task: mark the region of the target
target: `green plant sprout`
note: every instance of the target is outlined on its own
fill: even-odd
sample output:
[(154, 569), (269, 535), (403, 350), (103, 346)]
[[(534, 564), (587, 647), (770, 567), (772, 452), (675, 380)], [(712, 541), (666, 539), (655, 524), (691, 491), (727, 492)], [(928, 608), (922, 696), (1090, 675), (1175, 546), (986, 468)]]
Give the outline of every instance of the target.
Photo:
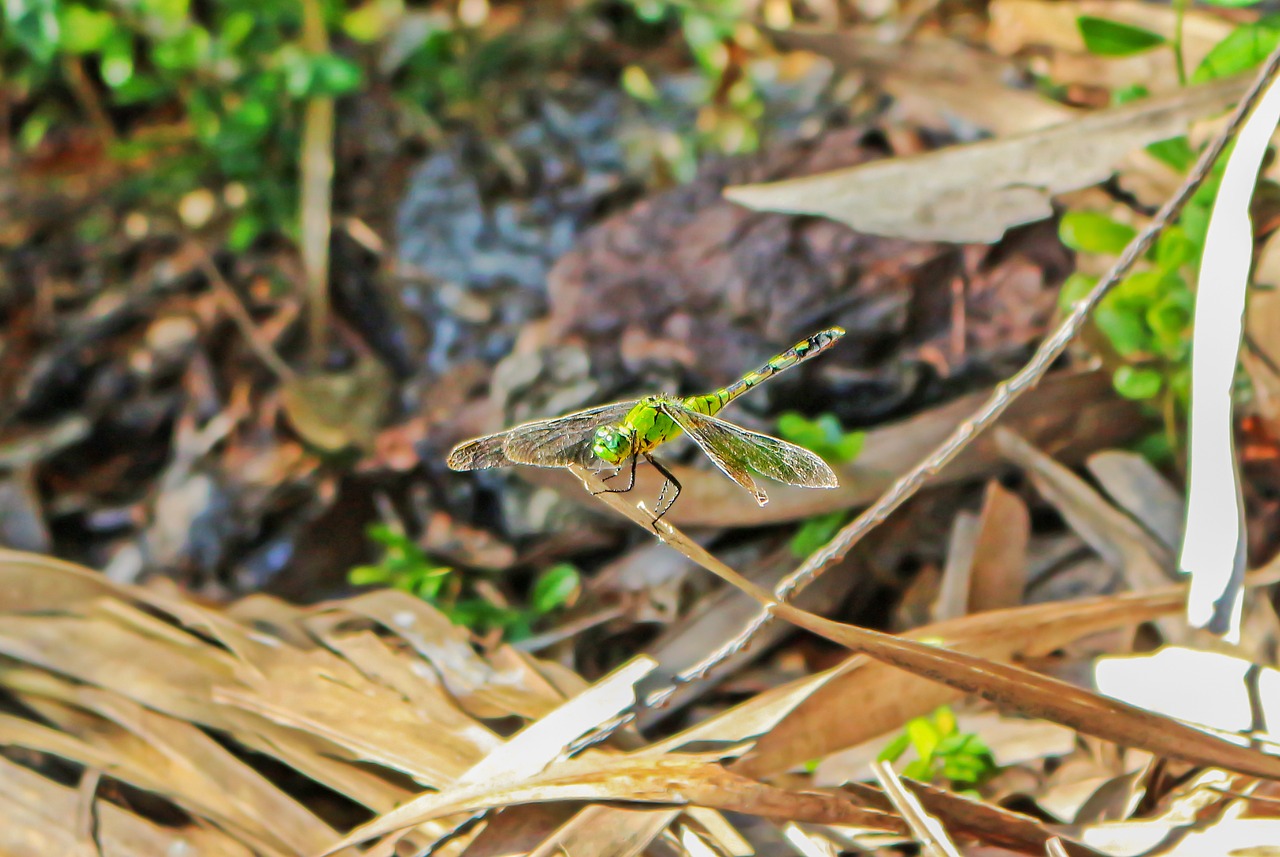
[[(825, 412), (812, 420), (796, 412), (789, 411), (779, 415), (777, 425), (780, 436), (819, 455), (828, 462), (839, 465), (853, 462), (862, 450), (866, 435), (863, 431), (845, 431), (836, 416)], [(830, 540), (849, 519), (850, 512), (840, 509), (807, 520), (799, 527), (789, 543), (789, 549), (794, 556), (801, 558), (808, 556)]]
[(906, 724), (902, 733), (895, 737), (878, 756), (879, 761), (897, 762), (908, 749), (914, 749), (917, 757), (900, 770), (903, 775), (924, 782), (931, 782), (941, 777), (962, 794), (969, 793), (998, 770), (988, 747), (977, 734), (959, 732), (955, 715), (949, 707), (943, 706), (928, 716), (915, 718)]
[(368, 537), (382, 547), (382, 556), (376, 564), (354, 567), (348, 574), (348, 582), (358, 586), (385, 586), (411, 593), (436, 607), (453, 622), (481, 635), (497, 630), (510, 642), (530, 637), (538, 620), (575, 601), (580, 589), (580, 574), (572, 564), (560, 563), (547, 568), (537, 576), (530, 591), (527, 605), (522, 608), (502, 606), (478, 595), (473, 580), (454, 568), (440, 564), (421, 549), (415, 541), (399, 529), (385, 524), (372, 524), (367, 531)]

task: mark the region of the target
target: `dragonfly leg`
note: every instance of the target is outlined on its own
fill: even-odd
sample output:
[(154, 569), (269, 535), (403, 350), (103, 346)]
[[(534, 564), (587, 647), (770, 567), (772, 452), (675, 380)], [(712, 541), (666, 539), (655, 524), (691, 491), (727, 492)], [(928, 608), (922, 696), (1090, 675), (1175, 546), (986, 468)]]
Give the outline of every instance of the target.
[[(645, 458), (666, 480), (659, 494), (655, 507), (656, 514), (653, 520), (656, 532), (656, 525), (668, 512), (681, 492), (682, 488), (681, 484), (668, 469), (649, 454), (645, 452)], [(664, 507), (663, 500), (670, 486), (674, 486), (674, 492)]]
[[(636, 471), (638, 456), (634, 455), (631, 458), (630, 477), (629, 482), (625, 488), (606, 488), (599, 492), (592, 492), (593, 495), (601, 493), (625, 493), (631, 491), (635, 484)], [(613, 473), (608, 476), (603, 478), (601, 482), (606, 482), (620, 474), (622, 468), (621, 464)]]

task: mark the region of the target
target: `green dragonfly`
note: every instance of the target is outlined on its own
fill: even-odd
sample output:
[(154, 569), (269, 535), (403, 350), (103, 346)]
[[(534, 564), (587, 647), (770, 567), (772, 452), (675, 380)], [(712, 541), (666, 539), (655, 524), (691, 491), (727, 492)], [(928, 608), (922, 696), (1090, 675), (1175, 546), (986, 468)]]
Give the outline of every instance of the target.
[[(723, 473), (752, 494), (761, 506), (767, 503), (767, 494), (751, 479), (750, 470), (784, 483), (805, 487), (832, 488), (839, 486), (835, 472), (815, 453), (780, 439), (741, 428), (714, 416), (730, 402), (771, 377), (818, 354), (835, 344), (846, 332), (835, 326), (814, 334), (728, 386), (703, 395), (680, 398), (663, 394), (610, 404), (551, 419), (532, 422), (459, 444), (447, 458), (450, 469), (463, 471), (519, 464), (552, 467), (605, 463), (614, 470), (605, 480), (616, 478), (629, 463), (631, 479), (626, 487), (605, 489), (613, 493), (630, 491), (634, 486), (637, 462), (642, 456), (666, 479), (655, 506), (655, 523), (669, 511), (682, 489), (678, 479), (650, 454), (657, 446), (686, 433)], [(664, 508), (663, 499), (670, 486), (675, 488)]]

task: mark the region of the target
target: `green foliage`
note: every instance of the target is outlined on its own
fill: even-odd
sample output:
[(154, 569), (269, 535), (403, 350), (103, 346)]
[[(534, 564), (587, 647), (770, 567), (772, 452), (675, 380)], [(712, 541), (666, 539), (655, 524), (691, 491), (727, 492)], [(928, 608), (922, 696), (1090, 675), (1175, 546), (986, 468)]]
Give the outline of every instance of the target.
[(812, 420), (796, 412), (784, 412), (778, 419), (778, 433), (782, 438), (808, 449), (833, 464), (843, 464), (853, 461), (861, 451), (865, 438), (865, 431), (845, 431), (834, 414), (825, 413)]
[(528, 606), (522, 609), (503, 606), (477, 595), (472, 581), (453, 568), (441, 565), (424, 552), (412, 539), (398, 529), (377, 523), (368, 529), (369, 538), (382, 546), (383, 554), (378, 564), (355, 567), (347, 574), (350, 584), (387, 586), (408, 592), (430, 603), (442, 612), (454, 623), (468, 628), (479, 634), (500, 629), (508, 640), (517, 640), (530, 636), (538, 619), (576, 600), (580, 587), (580, 575), (575, 567), (566, 563), (554, 565), (539, 574), (531, 588)]
[[(812, 420), (796, 412), (785, 412), (778, 417), (778, 434), (785, 439), (812, 451), (833, 464), (845, 464), (855, 460), (861, 451), (865, 440), (865, 431), (845, 431), (834, 414), (824, 413)], [(789, 546), (792, 554), (804, 558), (828, 542), (849, 518), (848, 513), (842, 509), (806, 520), (794, 534)]]
[(1166, 42), (1163, 36), (1141, 28), (1114, 20), (1090, 16), (1078, 16), (1077, 25), (1085, 44), (1086, 49), (1095, 55), (1116, 57), (1134, 55), (1162, 45)]
[[(123, 132), (118, 154), (124, 157), (152, 157), (159, 169), (123, 188), (127, 197), (174, 203), (189, 190), (237, 185), (246, 191), (230, 231), (235, 245), (245, 246), (267, 225), (289, 231), (294, 227), (297, 201), (296, 174), (304, 102), (318, 96), (337, 97), (356, 91), (363, 82), (363, 70), (350, 60), (332, 53), (315, 55), (300, 47), (302, 4), (299, 0), (231, 0), (196, 7), (187, 0), (137, 0), (126, 4), (95, 0), (5, 0), (0, 52), (26, 84), (24, 95), (37, 104), (57, 102), (54, 92), (66, 86), (64, 58), (72, 58), (105, 87), (104, 107), (116, 116)], [(174, 117), (168, 135), (130, 136), (126, 108), (145, 108)], [(37, 146), (50, 124), (37, 106), (17, 135), (24, 146)], [(334, 26), (340, 4), (318, 0)], [(27, 56), (25, 64), (14, 57), (15, 49)]]
[(1237, 28), (1211, 49), (1191, 76), (1191, 83), (1200, 83), (1227, 77), (1247, 71), (1261, 64), (1280, 42), (1280, 16), (1272, 15), (1252, 23), (1244, 24)]
[(900, 771), (905, 776), (924, 782), (931, 782), (941, 777), (948, 781), (952, 788), (963, 789), (977, 786), (997, 770), (989, 749), (977, 734), (960, 732), (954, 714), (949, 707), (943, 706), (929, 716), (916, 718), (907, 723), (902, 733), (894, 738), (879, 755), (879, 761), (895, 762), (910, 748), (914, 748), (917, 758)]
[[(1176, 226), (1165, 231), (1152, 251), (1098, 304), (1093, 322), (1106, 338), (1120, 361), (1114, 368), (1113, 383), (1120, 395), (1136, 400), (1161, 402), (1160, 414), (1169, 422), (1181, 416), (1189, 401), (1189, 359), (1194, 299), (1189, 283), (1199, 267), (1211, 215), (1228, 154), (1224, 154), (1181, 212)], [(1201, 83), (1245, 72), (1260, 64), (1280, 42), (1280, 14), (1238, 26), (1214, 47), (1190, 76), (1189, 83)], [(1060, 233), (1063, 242), (1079, 252), (1118, 257), (1135, 232), (1098, 212), (1075, 211), (1063, 216)], [(1098, 55), (1121, 56), (1146, 50), (1167, 43), (1162, 37), (1116, 21), (1082, 17), (1077, 21), (1089, 49)], [(1188, 173), (1199, 156), (1186, 137), (1180, 136), (1148, 145), (1148, 153), (1177, 172)], [(1077, 273), (1064, 284), (1059, 301), (1064, 310), (1077, 302), (1097, 281)], [(1145, 87), (1133, 86), (1113, 94), (1113, 103), (1122, 103), (1147, 96)], [(1182, 16), (1173, 40), (1169, 43), (1181, 65)], [(1168, 424), (1160, 439), (1165, 446), (1178, 435), (1174, 425)], [(1252, 0), (1216, 0), (1217, 6), (1253, 6)]]
[[(733, 47), (742, 48), (745, 42), (753, 44), (763, 40), (752, 24), (751, 4), (741, 0), (625, 0), (639, 19), (651, 25), (669, 25), (677, 27), (701, 77), (701, 90), (695, 101), (702, 111), (693, 137), (680, 141), (682, 151), (674, 154), (673, 172), (679, 177), (696, 163), (697, 155), (706, 152), (737, 154), (752, 151), (760, 144), (756, 124), (764, 110), (763, 97), (748, 68), (742, 76), (732, 81), (728, 77), (733, 70)], [(624, 71), (623, 88), (636, 99), (652, 106), (660, 105), (658, 94), (641, 69), (633, 66)]]
[(807, 520), (799, 527), (789, 543), (789, 548), (794, 557), (801, 558), (807, 557), (827, 543), (845, 524), (849, 518), (849, 513), (844, 510), (837, 510)]
[(1061, 221), (1059, 231), (1061, 240), (1070, 248), (1081, 252), (1119, 255), (1136, 234), (1136, 230), (1127, 225), (1119, 223), (1107, 216), (1097, 212), (1085, 211), (1073, 211), (1065, 213)]
[[(1163, 392), (1177, 393), (1168, 381), (1186, 370), (1190, 351), (1193, 298), (1186, 276), (1186, 270), (1197, 265), (1203, 244), (1192, 239), (1185, 228), (1176, 225), (1166, 230), (1143, 262), (1111, 290), (1098, 306), (1092, 321), (1124, 362), (1114, 370), (1113, 383), (1118, 392), (1130, 399), (1153, 400)], [(1060, 232), (1063, 242), (1077, 251), (1117, 256), (1133, 237), (1135, 231), (1097, 212), (1070, 212), (1064, 215)], [(1096, 284), (1096, 278), (1075, 274), (1063, 285), (1059, 304), (1066, 310)], [(1185, 395), (1178, 395), (1179, 403), (1185, 403)]]

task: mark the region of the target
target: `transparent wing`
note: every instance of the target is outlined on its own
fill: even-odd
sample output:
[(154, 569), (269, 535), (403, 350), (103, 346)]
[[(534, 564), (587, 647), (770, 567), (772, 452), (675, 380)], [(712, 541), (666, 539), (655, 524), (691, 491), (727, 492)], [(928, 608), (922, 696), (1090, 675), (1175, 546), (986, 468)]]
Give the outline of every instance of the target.
[(839, 486), (837, 476), (820, 457), (808, 450), (771, 436), (750, 431), (718, 419), (684, 408), (678, 403), (669, 403), (662, 408), (723, 471), (741, 485), (756, 494), (758, 502), (763, 495), (746, 474), (745, 470), (752, 470), (780, 482), (803, 487), (832, 488)]
[(634, 405), (635, 401), (615, 403), (562, 416), (557, 418), (526, 423), (505, 431), (471, 440), (457, 446), (450, 454), (447, 461), (449, 468), (456, 470), (470, 470), (521, 464), (555, 467), (576, 463), (587, 463), (590, 457), (590, 446), (595, 430), (601, 426), (621, 422)]

